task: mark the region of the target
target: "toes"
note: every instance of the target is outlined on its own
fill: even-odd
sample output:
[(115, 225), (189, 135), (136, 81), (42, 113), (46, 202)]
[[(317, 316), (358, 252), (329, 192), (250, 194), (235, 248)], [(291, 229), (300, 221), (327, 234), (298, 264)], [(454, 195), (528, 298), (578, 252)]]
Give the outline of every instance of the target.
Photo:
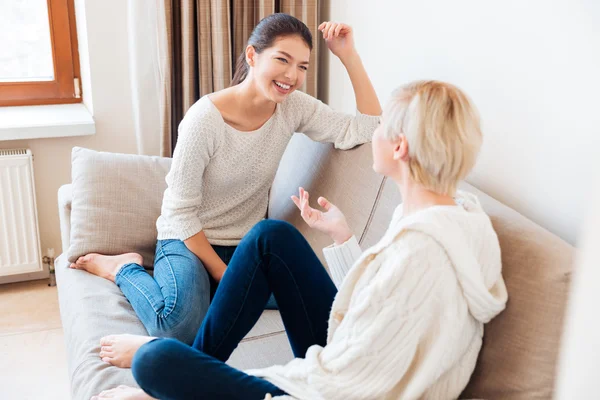
[(77, 265), (75, 263), (71, 263), (69, 267), (72, 269), (78, 269)]
[[(113, 364), (114, 359), (110, 357), (104, 357), (100, 359), (102, 360), (102, 361), (108, 364)], [(101, 394), (102, 396), (102, 393)]]
[(108, 336), (102, 337), (100, 340), (100, 345), (103, 346), (111, 346), (113, 343), (114, 345), (115, 337), (114, 335), (110, 335)]
[(112, 352), (106, 351), (102, 351), (99, 353), (99, 357), (102, 359), (106, 357), (114, 358), (115, 354)]

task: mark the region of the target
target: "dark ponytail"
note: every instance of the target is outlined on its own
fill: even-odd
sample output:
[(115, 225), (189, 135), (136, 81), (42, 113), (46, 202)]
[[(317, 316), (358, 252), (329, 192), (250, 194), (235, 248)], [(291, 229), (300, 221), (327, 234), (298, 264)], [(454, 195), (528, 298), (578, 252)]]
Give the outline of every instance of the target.
[[(272, 46), (276, 39), (283, 36), (299, 35), (302, 38), (312, 52), (312, 35), (309, 29), (303, 22), (292, 16), (284, 13), (276, 13), (263, 18), (256, 26), (253, 30), (248, 40), (247, 46), (250, 45), (254, 47), (256, 53), (260, 53), (266, 49)], [(247, 76), (249, 70), (249, 66), (246, 61), (245, 47), (236, 63), (235, 70), (231, 85), (234, 86), (244, 81)]]

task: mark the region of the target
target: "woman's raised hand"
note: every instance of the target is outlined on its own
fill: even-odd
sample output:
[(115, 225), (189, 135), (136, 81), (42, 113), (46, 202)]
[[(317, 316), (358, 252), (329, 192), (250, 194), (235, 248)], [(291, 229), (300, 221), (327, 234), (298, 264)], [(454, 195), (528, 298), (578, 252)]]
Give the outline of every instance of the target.
[(342, 244), (352, 237), (353, 235), (348, 225), (345, 217), (338, 207), (331, 203), (323, 197), (319, 197), (318, 203), (325, 211), (318, 210), (313, 208), (309, 205), (309, 193), (301, 187), (299, 189), (299, 196), (291, 196), (293, 201), (300, 211), (303, 219), (310, 227), (318, 230), (330, 236), (337, 245)]

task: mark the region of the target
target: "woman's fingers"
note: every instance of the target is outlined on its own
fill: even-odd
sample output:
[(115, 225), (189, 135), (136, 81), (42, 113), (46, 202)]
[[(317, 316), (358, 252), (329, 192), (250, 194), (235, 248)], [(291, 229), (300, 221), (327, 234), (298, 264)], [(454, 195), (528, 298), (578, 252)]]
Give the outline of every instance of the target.
[(334, 23), (330, 21), (331, 22), (327, 22), (326, 26), (323, 31), (324, 35), (324, 39), (328, 40), (329, 39), (331, 38), (330, 33), (331, 30)]
[(314, 222), (313, 219), (318, 217), (317, 213), (321, 212), (310, 207), (310, 197), (309, 192), (300, 187), (299, 190), (299, 196), (292, 195), (291, 198), (294, 203), (299, 209), (304, 220), (310, 225)]
[(335, 34), (336, 28), (341, 24), (333, 22), (331, 26), (329, 32), (329, 38), (330, 40), (335, 38)]
[(345, 28), (345, 25), (343, 24), (339, 24), (335, 27), (334, 36), (337, 37), (339, 36), (341, 31)]
[(300, 187), (299, 189), (299, 193), (300, 203), (303, 208), (305, 203), (306, 202), (306, 198), (305, 193), (306, 193), (304, 189)]
[(324, 21), (319, 25), (318, 30), (321, 31), (325, 40), (330, 40), (344, 33), (349, 29), (349, 26), (345, 24), (329, 21)]
[(292, 197), (291, 195), (291, 198), (294, 203), (297, 207), (299, 209), (301, 209), (300, 200), (299, 198), (293, 195)]
[(326, 199), (323, 197), (319, 197), (318, 202), (326, 211), (329, 211), (331, 207), (331, 203)]
[(324, 21), (319, 25), (318, 30), (322, 32), (324, 39), (328, 40), (332, 39), (341, 35), (345, 35), (351, 31), (351, 27), (347, 24), (334, 22), (330, 21)]
[(308, 192), (304, 191), (304, 200), (303, 211), (307, 214), (305, 215), (310, 216), (311, 214), (311, 210), (309, 204), (309, 196)]
[(308, 207), (307, 196), (306, 197), (307, 192), (301, 187), (299, 189), (299, 197), (293, 196), (292, 195), (292, 199), (297, 206), (301, 212), (302, 217), (308, 217), (309, 213)]

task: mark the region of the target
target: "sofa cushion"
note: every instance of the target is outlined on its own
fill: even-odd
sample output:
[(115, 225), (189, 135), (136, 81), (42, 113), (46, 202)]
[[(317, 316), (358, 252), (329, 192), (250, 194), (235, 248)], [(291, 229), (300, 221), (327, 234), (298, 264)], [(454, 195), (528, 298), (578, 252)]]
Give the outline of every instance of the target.
[(572, 246), (515, 211), (470, 186), (468, 190), (478, 195), (484, 208), (490, 217), (499, 238), (502, 253), (503, 273), (509, 295), (509, 299), (506, 310), (486, 325), (483, 348), (472, 378), (463, 395), (467, 397), (514, 400), (549, 399), (553, 397), (559, 348), (573, 264), (574, 250)]
[(166, 187), (165, 177), (170, 168), (171, 160), (167, 158), (101, 152), (75, 147), (72, 152), (72, 198), (70, 242), (68, 253), (69, 261), (74, 262), (79, 257), (91, 252), (112, 255), (128, 252), (137, 252), (143, 256), (145, 266), (152, 267), (154, 259), (154, 251), (157, 238), (156, 221), (160, 213), (163, 194)]
[[(503, 266), (503, 273), (509, 296), (506, 310), (485, 326), (484, 342), (475, 371), (461, 398), (506, 399), (516, 400), (552, 398), (557, 358), (574, 251), (573, 247), (513, 210), (468, 184), (462, 183), (460, 189), (476, 194), (491, 220), (500, 242)], [(394, 210), (402, 199), (395, 184), (387, 179), (376, 205), (362, 244), (364, 249), (376, 243), (383, 234)]]

